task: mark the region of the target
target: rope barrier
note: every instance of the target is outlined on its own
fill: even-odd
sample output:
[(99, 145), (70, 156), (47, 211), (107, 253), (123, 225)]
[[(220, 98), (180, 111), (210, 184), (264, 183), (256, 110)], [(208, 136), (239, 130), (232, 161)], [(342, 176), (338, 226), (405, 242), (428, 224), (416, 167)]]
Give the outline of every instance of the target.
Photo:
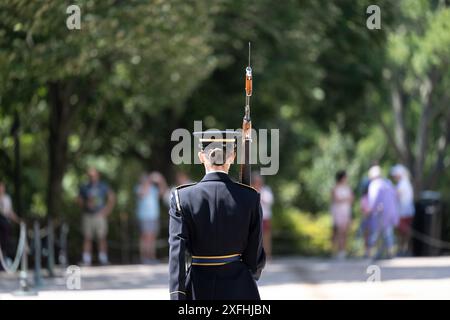
[[(410, 228), (409, 231), (411, 235), (411, 237), (416, 239), (428, 245), (436, 248), (445, 249), (450, 249), (450, 242), (441, 240), (420, 232), (414, 229)], [(294, 233), (288, 233), (279, 231), (277, 232), (273, 232), (271, 237), (284, 240), (288, 240), (296, 237), (297, 235)], [(358, 230), (356, 237), (357, 238), (362, 237), (362, 236)]]
[[(49, 233), (48, 228), (40, 228), (37, 230), (27, 231), (25, 222), (20, 222), (20, 234), (15, 257), (13, 262), (6, 261), (1, 246), (0, 247), (0, 262), (3, 268), (8, 274), (12, 274), (18, 271), (20, 264), (22, 255), (24, 254), (27, 237), (28, 236), (37, 236), (41, 239), (48, 236)], [(420, 241), (427, 245), (437, 248), (450, 250), (450, 242), (445, 241), (435, 238), (411, 228), (410, 229), (411, 237)], [(68, 225), (65, 223), (59, 223), (57, 228), (61, 227), (61, 238), (54, 242), (58, 245), (67, 245), (66, 240), (67, 242)], [(280, 239), (288, 239), (297, 236), (294, 234), (288, 234), (284, 232), (273, 232), (273, 237)], [(155, 245), (158, 248), (169, 247), (166, 239), (157, 239)], [(108, 241), (110, 247), (114, 249), (123, 248), (124, 244), (113, 240)], [(124, 245), (128, 250), (139, 249), (139, 243), (129, 243)], [(60, 249), (65, 251), (65, 247)], [(45, 234), (40, 235), (41, 231)], [(66, 259), (58, 259), (62, 261)], [(67, 252), (62, 253), (67, 255)]]
[[(41, 228), (39, 231), (40, 236), (42, 239), (48, 237), (49, 233), (49, 228), (47, 227), (43, 227), (45, 228)], [(55, 230), (61, 227), (61, 228), (65, 228), (66, 227), (66, 223), (62, 222), (58, 222), (54, 227)], [(32, 229), (28, 231), (28, 236), (33, 239), (35, 230)]]
[[(128, 241), (130, 242), (124, 244), (122, 241), (118, 240), (107, 239), (108, 247), (114, 249), (120, 249), (124, 247), (124, 246), (129, 249), (134, 250), (139, 250), (140, 246), (139, 242), (139, 238), (140, 236), (138, 234), (137, 239), (131, 239), (137, 241)], [(157, 249), (164, 248), (168, 248), (169, 246), (168, 240), (165, 238), (160, 238), (155, 240), (155, 246)], [(76, 234), (83, 235), (83, 231), (82, 230), (78, 225), (79, 224), (72, 224), (71, 228)], [(62, 229), (66, 227), (68, 228), (68, 227), (67, 223), (61, 225)], [(59, 244), (59, 242), (55, 240), (55, 244)], [(158, 237), (162, 233), (158, 232)], [(136, 230), (138, 230), (138, 226), (136, 226)]]
[(430, 246), (431, 246), (442, 249), (450, 249), (450, 242), (448, 242), (438, 239), (429, 236), (411, 228), (410, 230), (411, 234), (412, 237), (417, 239)]
[(16, 272), (18, 270), (21, 260), (23, 254), (24, 254), (26, 242), (26, 226), (24, 222), (20, 222), (20, 233), (19, 240), (14, 261), (10, 265), (5, 261), (1, 246), (0, 247), (0, 262), (3, 268), (8, 274), (12, 274)]
[[(155, 246), (157, 249), (164, 248), (168, 248), (169, 244), (167, 240), (165, 239), (159, 239), (155, 241)], [(118, 249), (123, 248), (124, 244), (118, 241), (110, 240), (108, 240), (108, 246), (113, 249)], [(138, 239), (135, 243), (134, 240), (132, 243), (126, 244), (125, 245), (128, 249), (132, 249), (139, 250), (140, 247)]]

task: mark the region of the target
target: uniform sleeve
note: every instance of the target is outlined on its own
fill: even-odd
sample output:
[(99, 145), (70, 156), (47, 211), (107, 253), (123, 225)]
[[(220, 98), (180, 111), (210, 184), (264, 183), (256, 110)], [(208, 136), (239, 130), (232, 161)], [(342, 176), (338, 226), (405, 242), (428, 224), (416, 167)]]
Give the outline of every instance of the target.
[(186, 269), (185, 265), (186, 259), (186, 249), (188, 245), (188, 230), (186, 221), (181, 211), (177, 208), (176, 191), (171, 192), (169, 215), (169, 243), (170, 247), (169, 252), (169, 275), (170, 297), (171, 300), (182, 300), (186, 299), (186, 291), (185, 287), (186, 273)]
[(266, 260), (265, 253), (263, 248), (262, 235), (262, 210), (260, 202), (260, 195), (258, 195), (255, 207), (252, 213), (252, 216), (250, 226), (248, 242), (247, 246), (243, 253), (242, 257), (243, 261), (249, 268), (252, 273), (255, 280), (259, 279), (263, 268), (264, 268)]

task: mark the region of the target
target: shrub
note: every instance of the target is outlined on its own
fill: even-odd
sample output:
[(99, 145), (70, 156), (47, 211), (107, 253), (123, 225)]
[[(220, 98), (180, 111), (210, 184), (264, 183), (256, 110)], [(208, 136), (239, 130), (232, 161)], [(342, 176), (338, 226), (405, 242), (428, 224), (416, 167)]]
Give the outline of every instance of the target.
[(275, 214), (273, 220), (273, 238), (274, 254), (279, 255), (286, 255), (295, 254), (309, 256), (322, 256), (329, 255), (331, 251), (331, 234), (332, 230), (331, 221), (331, 216), (326, 213), (315, 215), (297, 210), (299, 209), (290, 208)]

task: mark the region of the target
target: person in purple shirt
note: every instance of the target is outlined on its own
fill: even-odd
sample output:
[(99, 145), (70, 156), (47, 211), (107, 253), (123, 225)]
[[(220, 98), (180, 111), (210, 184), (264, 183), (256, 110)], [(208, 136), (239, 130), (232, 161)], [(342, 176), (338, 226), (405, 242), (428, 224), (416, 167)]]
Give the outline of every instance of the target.
[[(369, 171), (369, 177), (370, 181), (368, 192), (368, 207), (371, 215), (374, 215), (374, 218), (376, 226), (375, 231), (370, 235), (369, 242), (369, 253), (370, 257), (381, 257), (384, 248), (387, 250), (388, 257), (392, 257), (394, 254), (394, 229), (399, 221), (399, 215), (398, 202), (395, 188), (389, 180), (382, 177), (382, 172), (380, 166), (373, 166)], [(382, 237), (383, 245), (377, 248), (377, 244), (380, 237)]]

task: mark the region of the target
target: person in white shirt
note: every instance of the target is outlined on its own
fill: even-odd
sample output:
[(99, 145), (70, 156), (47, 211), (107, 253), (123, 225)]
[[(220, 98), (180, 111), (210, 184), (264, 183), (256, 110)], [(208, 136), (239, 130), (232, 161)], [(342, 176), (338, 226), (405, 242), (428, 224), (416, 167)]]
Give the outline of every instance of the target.
[(261, 205), (263, 213), (263, 246), (265, 250), (267, 259), (271, 259), (272, 249), (272, 235), (271, 226), (272, 210), (272, 206), (274, 201), (274, 197), (270, 187), (264, 184), (264, 180), (262, 176), (257, 172), (253, 172), (252, 177), (252, 186), (260, 193)]
[(391, 169), (391, 175), (396, 183), (397, 196), (399, 207), (400, 220), (397, 228), (399, 239), (398, 255), (409, 255), (409, 248), (411, 233), (411, 226), (415, 212), (414, 201), (414, 191), (410, 179), (410, 175), (408, 170), (404, 165), (398, 164)]
[(19, 224), (20, 220), (13, 210), (12, 202), (10, 196), (6, 192), (6, 187), (4, 183), (0, 180), (0, 245), (1, 249), (6, 257), (10, 257), (10, 245), (9, 245), (11, 229), (11, 221)]

